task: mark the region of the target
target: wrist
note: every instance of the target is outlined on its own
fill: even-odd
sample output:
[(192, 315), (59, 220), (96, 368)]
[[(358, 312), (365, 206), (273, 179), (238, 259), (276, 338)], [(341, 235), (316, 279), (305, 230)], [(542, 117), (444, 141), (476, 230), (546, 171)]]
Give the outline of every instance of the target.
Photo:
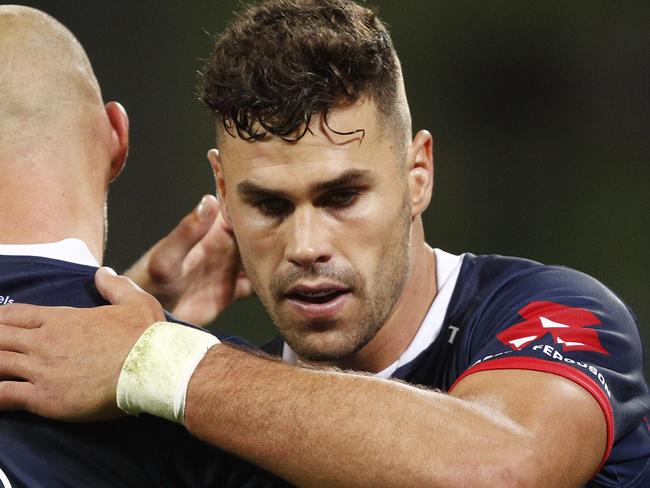
[(127, 356), (121, 370), (117, 386), (117, 403), (119, 408), (130, 414), (147, 413), (180, 423), (184, 423), (187, 388), (190, 379), (195, 369), (208, 350), (220, 340), (204, 331), (168, 322), (157, 322), (147, 329), (138, 340)]

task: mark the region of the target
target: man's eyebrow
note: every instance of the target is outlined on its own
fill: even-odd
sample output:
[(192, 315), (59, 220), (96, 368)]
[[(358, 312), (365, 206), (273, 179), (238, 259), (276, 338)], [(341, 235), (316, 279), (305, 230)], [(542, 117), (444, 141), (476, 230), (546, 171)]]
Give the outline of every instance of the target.
[(237, 192), (244, 198), (251, 200), (257, 199), (278, 197), (282, 198), (286, 196), (285, 192), (268, 189), (258, 185), (250, 180), (245, 180), (236, 185)]
[(310, 186), (310, 191), (313, 193), (320, 193), (325, 191), (342, 187), (363, 184), (367, 185), (373, 182), (374, 178), (369, 170), (349, 169), (334, 179), (318, 182)]
[[(365, 185), (371, 184), (374, 180), (373, 176), (369, 170), (350, 169), (335, 178), (314, 183), (309, 188), (310, 193), (320, 193), (341, 187), (364, 184)], [(270, 198), (274, 197), (287, 198), (287, 193), (281, 190), (275, 190), (263, 187), (249, 180), (245, 180), (236, 185), (237, 192), (243, 197), (250, 199)]]

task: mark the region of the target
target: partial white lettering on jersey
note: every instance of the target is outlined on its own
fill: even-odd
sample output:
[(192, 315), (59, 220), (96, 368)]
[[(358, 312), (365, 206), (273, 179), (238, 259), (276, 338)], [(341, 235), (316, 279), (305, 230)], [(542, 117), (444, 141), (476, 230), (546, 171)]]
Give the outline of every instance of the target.
[(604, 376), (596, 367), (588, 363), (576, 361), (569, 357), (563, 356), (559, 351), (548, 345), (535, 345), (533, 348), (534, 351), (540, 351), (554, 360), (565, 362), (569, 364), (574, 364), (584, 369), (593, 375), (603, 387), (607, 395), (611, 398), (611, 393)]
[(470, 367), (476, 366), (478, 364), (484, 361), (495, 358), (500, 356), (509, 354), (513, 352), (512, 350), (506, 350), (491, 355), (485, 356), (485, 357), (474, 362)]
[(12, 486), (9, 480), (6, 475), (0, 467), (0, 483), (2, 484), (2, 488), (12, 488)]
[(452, 330), (451, 331), (450, 336), (448, 342), (451, 344), (453, 344), (457, 334), (460, 329), (457, 327), (449, 324), (448, 329)]
[(14, 299), (7, 295), (8, 296), (4, 296), (0, 295), (0, 305), (10, 304), (14, 302)]

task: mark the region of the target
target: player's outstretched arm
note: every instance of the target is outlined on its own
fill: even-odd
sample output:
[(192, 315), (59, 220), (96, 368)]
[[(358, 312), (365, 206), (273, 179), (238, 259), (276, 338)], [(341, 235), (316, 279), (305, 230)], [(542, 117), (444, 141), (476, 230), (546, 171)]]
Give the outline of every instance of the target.
[(605, 421), (601, 408), (588, 392), (563, 377), (532, 371), (500, 371), (476, 373), (461, 381), (451, 395), (420, 389), (398, 382), (343, 372), (303, 369), (254, 357), (223, 345), (210, 350), (193, 375), (187, 394), (185, 425), (196, 436), (236, 453), (300, 486), (381, 487), (580, 487), (593, 476), (604, 454), (606, 442)]
[(203, 325), (210, 323), (222, 311), (235, 300), (251, 293), (250, 283), (241, 270), (240, 260), (232, 232), (221, 215), (219, 201), (212, 195), (205, 195), (194, 210), (184, 217), (176, 227), (142, 256), (125, 274), (147, 292), (153, 295), (178, 318), (194, 324)]
[[(299, 486), (406, 486), (455, 486), (578, 487), (593, 475), (605, 451), (605, 420), (599, 405), (584, 389), (558, 376), (531, 371), (484, 371), (464, 378), (450, 395), (419, 389), (402, 383), (349, 373), (301, 368), (253, 355), (220, 343), (209, 349), (189, 380), (183, 421), (192, 434), (259, 464)], [(162, 317), (149, 296), (134, 288), (128, 280), (100, 272), (97, 276), (98, 288), (117, 306), (86, 310), (0, 307), (1, 376), (27, 379), (28, 388), (19, 388), (17, 381), (0, 382), (0, 408), (21, 408), (55, 418), (73, 419), (103, 416), (115, 412), (115, 390), (123, 360), (144, 329)], [(154, 377), (178, 367), (174, 362), (157, 360), (159, 367), (150, 370)], [(148, 354), (142, 354), (142, 363), (126, 361), (133, 368), (148, 371)], [(8, 360), (8, 350), (25, 356), (19, 361)], [(24, 345), (43, 340), (44, 346), (26, 349)]]

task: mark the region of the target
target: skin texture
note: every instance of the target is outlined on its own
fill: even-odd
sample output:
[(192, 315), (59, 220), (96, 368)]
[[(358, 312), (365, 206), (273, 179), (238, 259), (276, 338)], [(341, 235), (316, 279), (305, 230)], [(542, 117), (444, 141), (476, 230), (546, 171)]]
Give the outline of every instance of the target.
[(594, 400), (581, 388), (560, 377), (542, 373), (519, 371), (478, 373), (465, 379), (452, 396), (349, 373), (302, 370), (248, 356), (218, 345), (204, 360), (193, 376), (188, 393), (186, 425), (191, 432), (207, 441), (223, 446), (279, 474), (298, 486), (493, 487), (581, 487), (593, 474), (603, 454), (605, 439), (603, 414)]

